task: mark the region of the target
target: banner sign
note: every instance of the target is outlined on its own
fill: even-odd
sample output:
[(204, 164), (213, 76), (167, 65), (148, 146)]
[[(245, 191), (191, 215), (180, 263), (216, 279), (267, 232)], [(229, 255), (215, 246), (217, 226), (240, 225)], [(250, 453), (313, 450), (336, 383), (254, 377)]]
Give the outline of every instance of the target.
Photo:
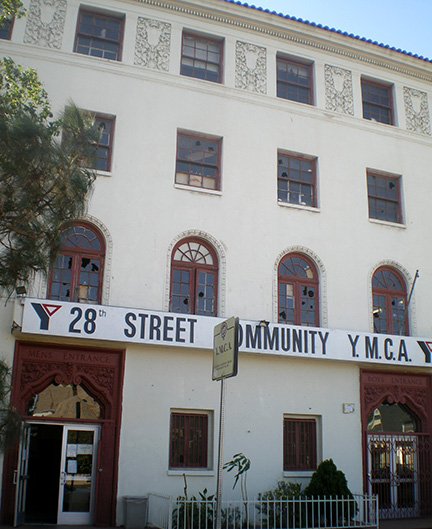
[[(154, 311), (141, 309), (62, 302), (25, 298), (24, 306), (22, 333), (118, 342), (176, 346), (194, 348), (213, 349), (213, 341), (214, 327), (223, 321), (222, 318)], [(294, 326), (270, 323), (267, 327), (261, 327), (258, 322), (239, 320), (238, 343), (240, 352), (373, 363), (409, 367), (432, 366), (432, 339), (421, 339), (412, 337), (337, 330), (322, 328)]]

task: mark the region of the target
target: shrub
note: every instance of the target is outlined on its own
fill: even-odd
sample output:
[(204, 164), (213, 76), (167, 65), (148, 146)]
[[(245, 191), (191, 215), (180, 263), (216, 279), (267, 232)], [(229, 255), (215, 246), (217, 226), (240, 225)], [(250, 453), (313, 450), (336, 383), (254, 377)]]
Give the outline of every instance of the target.
[(302, 498), (301, 484), (279, 480), (275, 488), (258, 494), (258, 503), (255, 505), (259, 512), (265, 516), (267, 520), (267, 526), (273, 527), (277, 527), (282, 529), (287, 528), (299, 527), (301, 514), (298, 505), (296, 509), (294, 503), (285, 501)]
[(350, 500), (347, 502), (338, 502), (333, 500), (324, 501), (309, 507), (308, 517), (322, 524), (341, 523), (352, 520), (358, 511), (358, 507), (351, 492), (348, 487), (346, 478), (343, 472), (338, 469), (331, 458), (320, 463), (316, 470), (312, 476), (309, 484), (304, 490), (305, 496), (310, 497), (342, 498)]
[(176, 507), (173, 511), (172, 518), (172, 529), (213, 529), (213, 523), (216, 517), (216, 507), (214, 499), (214, 495), (208, 495), (207, 489), (205, 489), (201, 492), (199, 492), (199, 498), (193, 496), (187, 500), (185, 496), (178, 496), (176, 502)]

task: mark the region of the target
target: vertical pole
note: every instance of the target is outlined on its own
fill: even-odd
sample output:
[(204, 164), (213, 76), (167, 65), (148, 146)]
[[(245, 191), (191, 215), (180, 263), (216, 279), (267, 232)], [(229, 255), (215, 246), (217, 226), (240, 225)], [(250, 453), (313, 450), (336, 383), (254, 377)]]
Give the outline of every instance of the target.
[(222, 499), (222, 486), (223, 454), (224, 430), (225, 401), (225, 391), (224, 378), (222, 378), (221, 381), (220, 409), (219, 434), (218, 458), (217, 481), (217, 488), (216, 497), (217, 501), (216, 520), (216, 529), (221, 529), (221, 521)]

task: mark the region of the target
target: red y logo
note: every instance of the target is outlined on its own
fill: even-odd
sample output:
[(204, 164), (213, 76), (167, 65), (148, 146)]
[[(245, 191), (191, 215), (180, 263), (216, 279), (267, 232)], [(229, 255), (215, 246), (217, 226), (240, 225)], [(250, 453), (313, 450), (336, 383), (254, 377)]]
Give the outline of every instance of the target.
[(58, 311), (61, 307), (61, 305), (33, 303), (32, 303), (31, 304), (39, 317), (41, 322), (40, 325), (40, 330), (48, 330), (49, 326), (50, 317)]

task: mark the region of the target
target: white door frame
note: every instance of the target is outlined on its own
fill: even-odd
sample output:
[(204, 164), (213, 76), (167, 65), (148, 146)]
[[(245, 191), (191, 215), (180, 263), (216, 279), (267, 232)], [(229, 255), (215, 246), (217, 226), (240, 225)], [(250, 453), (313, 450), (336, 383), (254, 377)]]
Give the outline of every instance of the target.
[(28, 474), (29, 454), (29, 450), (31, 426), (23, 422), (23, 426), (19, 450), (18, 467), (14, 472), (14, 483), (16, 487), (14, 521), (14, 527), (24, 524)]
[[(97, 456), (101, 425), (84, 423), (47, 422), (34, 420), (23, 423), (23, 429), (20, 446), (18, 467), (14, 474), (14, 482), (16, 489), (14, 527), (25, 523), (25, 512), (29, 459), (29, 449), (32, 425), (55, 426), (63, 426), (63, 431), (60, 472), (59, 477), (59, 483), (57, 524), (72, 525), (93, 525), (96, 474), (97, 470)], [(88, 512), (64, 511), (64, 493), (66, 484), (76, 472), (73, 461), (77, 457), (72, 457), (75, 448), (67, 443), (69, 431), (93, 431), (93, 441), (92, 445), (81, 446), (81, 450), (85, 450), (92, 455), (91, 475), (81, 477), (90, 483), (90, 507)], [(77, 452), (80, 448), (75, 445)]]
[[(95, 481), (97, 468), (97, 454), (100, 432), (100, 425), (76, 424), (65, 424), (63, 430), (63, 439), (60, 472), (60, 481), (57, 524), (64, 525), (91, 525), (93, 522), (94, 506)], [(89, 510), (86, 512), (74, 511), (72, 506), (66, 511), (65, 504), (65, 494), (70, 483), (74, 486), (78, 470), (77, 465), (77, 458), (80, 454), (80, 445), (74, 444), (68, 444), (68, 433), (74, 431), (88, 431), (93, 433), (93, 444), (81, 445), (81, 454), (92, 455), (91, 472), (89, 475), (81, 475), (81, 482), (90, 483), (89, 497)], [(87, 486), (86, 484), (84, 493), (87, 494)]]

